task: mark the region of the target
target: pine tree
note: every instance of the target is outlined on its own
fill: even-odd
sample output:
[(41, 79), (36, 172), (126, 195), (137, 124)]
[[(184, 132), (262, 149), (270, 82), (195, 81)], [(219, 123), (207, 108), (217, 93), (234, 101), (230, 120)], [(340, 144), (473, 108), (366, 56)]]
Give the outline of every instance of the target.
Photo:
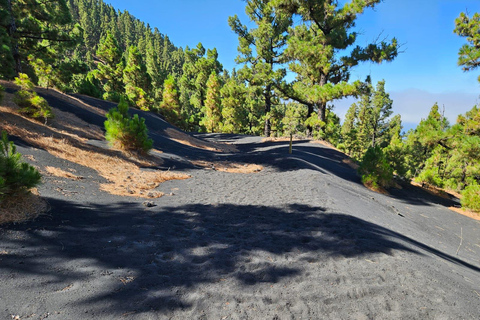
[(149, 110), (153, 103), (150, 97), (151, 89), (151, 79), (147, 71), (147, 69), (140, 52), (137, 47), (131, 46), (128, 51), (128, 58), (126, 66), (123, 72), (123, 79), (125, 86), (125, 91), (129, 99), (134, 105), (143, 110)]
[(256, 24), (256, 28), (248, 30), (246, 26), (242, 24), (236, 15), (229, 18), (229, 23), (233, 31), (238, 35), (240, 44), (238, 48), (240, 55), (237, 59), (237, 63), (244, 63), (244, 77), (254, 85), (261, 86), (264, 90), (263, 94), (265, 106), (265, 121), (264, 136), (270, 136), (271, 127), (269, 114), (272, 108), (272, 101), (274, 94), (274, 86), (281, 81), (285, 75), (285, 69), (276, 67), (283, 65), (282, 55), (287, 39), (287, 30), (292, 24), (291, 15), (278, 11), (272, 5), (270, 0), (247, 0), (246, 13), (252, 21)]
[[(79, 30), (72, 22), (68, 6), (65, 0), (42, 1), (40, 0), (20, 0), (16, 1), (8, 0), (2, 0), (2, 9), (0, 15), (0, 29), (6, 30), (9, 39), (5, 39), (5, 32), (0, 33), (2, 44), (8, 46), (2, 49), (4, 55), (5, 55), (9, 61), (11, 56), (14, 60), (14, 73), (18, 74), (24, 71), (28, 71), (28, 64), (27, 57), (32, 53), (35, 59), (44, 59), (51, 56), (52, 50), (58, 58), (66, 48), (76, 45), (76, 38), (79, 34)], [(2, 71), (3, 74), (12, 74), (11, 70)], [(13, 66), (7, 64), (8, 69)]]
[(210, 74), (207, 84), (207, 89), (204, 110), (204, 115), (202, 119), (201, 124), (206, 128), (207, 132), (219, 132), (222, 126), (221, 121), (222, 121), (221, 98), (220, 90), (221, 88), (220, 80), (215, 71)]
[(346, 153), (355, 157), (358, 157), (359, 151), (357, 141), (356, 139), (357, 135), (356, 121), (358, 113), (358, 109), (357, 104), (353, 103), (348, 110), (345, 117), (345, 120), (342, 126), (341, 133), (343, 141), (343, 145), (342, 149), (346, 151)]
[(283, 135), (289, 136), (305, 132), (304, 120), (307, 115), (308, 109), (307, 107), (296, 102), (289, 102), (286, 106), (285, 115), (281, 121), (283, 128)]
[(147, 153), (152, 148), (153, 140), (148, 138), (148, 130), (145, 124), (145, 119), (139, 117), (137, 113), (132, 117), (129, 116), (128, 111), (128, 104), (122, 97), (117, 107), (110, 109), (107, 115), (107, 119), (104, 124), (106, 132), (106, 139), (113, 145), (123, 150), (143, 153)]
[[(352, 48), (357, 39), (357, 33), (349, 31), (355, 26), (355, 19), (368, 7), (372, 8), (382, 0), (372, 0), (366, 1), (354, 0), (339, 7), (338, 1), (326, 0), (273, 0), (276, 7), (282, 10), (301, 17), (302, 22), (289, 31), (288, 47), (285, 51), (285, 55), (290, 61), (290, 70), (297, 74), (297, 78), (291, 85), (283, 90), (289, 97), (310, 106), (309, 114), (317, 108), (319, 119), (325, 123), (326, 119), (326, 107), (328, 102), (337, 99), (358, 94), (363, 84), (359, 81), (349, 84), (350, 70), (361, 62), (368, 61), (379, 63), (393, 60), (397, 55), (397, 42), (395, 38), (389, 43), (385, 42), (369, 44), (365, 47), (356, 46)], [(340, 56), (340, 52), (347, 52), (346, 56)]]
[[(458, 65), (463, 66), (463, 70), (466, 71), (474, 70), (480, 66), (480, 13), (475, 13), (471, 18), (465, 13), (461, 13), (459, 17), (455, 21), (456, 26), (454, 32), (460, 36), (465, 37), (469, 44), (465, 44), (460, 48), (459, 52)], [(478, 79), (480, 82), (480, 77)]]
[(123, 72), (125, 65), (120, 48), (116, 40), (110, 32), (107, 33), (106, 37), (100, 42), (99, 47), (96, 53), (102, 63), (99, 63), (97, 71), (95, 75), (98, 79), (105, 82), (103, 88), (105, 92), (104, 99), (114, 101), (116, 102), (120, 100), (120, 96), (125, 92), (123, 81)]
[(248, 111), (246, 108), (246, 98), (247, 90), (244, 84), (237, 82), (232, 76), (221, 89), (222, 103), (222, 115), (223, 121), (222, 132), (229, 133), (240, 133), (244, 132), (247, 122)]
[(180, 125), (182, 119), (181, 114), (181, 110), (178, 91), (175, 79), (171, 74), (165, 81), (163, 85), (164, 89), (163, 90), (163, 98), (162, 102), (160, 106), (160, 112), (165, 116), (166, 120), (175, 125)]
[(16, 152), (16, 148), (13, 142), (9, 141), (6, 132), (2, 130), (1, 134), (0, 145), (0, 200), (7, 196), (10, 196), (17, 193), (27, 191), (39, 184), (41, 180), (41, 176), (38, 170), (28, 164), (21, 161), (21, 154)]
[[(5, 79), (10, 79), (14, 77), (15, 73), (15, 62), (13, 56), (11, 39), (8, 33), (8, 29), (0, 27), (0, 78)], [(5, 26), (9, 24), (10, 16), (9, 12), (7, 9), (7, 0), (0, 0), (0, 26)]]
[(218, 74), (222, 71), (223, 67), (218, 61), (218, 54), (216, 49), (206, 50), (200, 42), (195, 49), (186, 48), (185, 53), (185, 62), (183, 66), (183, 74), (179, 81), (181, 105), (182, 105), (182, 113), (187, 119), (189, 131), (198, 131), (200, 128), (200, 122), (203, 116), (203, 111), (206, 94), (206, 84), (213, 70)]

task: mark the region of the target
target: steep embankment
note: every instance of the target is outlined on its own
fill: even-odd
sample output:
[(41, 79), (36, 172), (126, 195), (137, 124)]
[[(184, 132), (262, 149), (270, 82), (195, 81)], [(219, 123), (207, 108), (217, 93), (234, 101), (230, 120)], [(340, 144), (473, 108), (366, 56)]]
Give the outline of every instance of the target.
[[(189, 144), (181, 143), (167, 136), (166, 131), (173, 128), (157, 117), (142, 113), (154, 134), (155, 150), (151, 158), (139, 162), (107, 148), (102, 136), (103, 114), (110, 104), (78, 95), (79, 103), (65, 102), (54, 93), (41, 92), (57, 110), (59, 117), (40, 136), (54, 141), (54, 146), (75, 135), (84, 139), (78, 149), (97, 152), (134, 165), (142, 172), (154, 173), (159, 169), (176, 168), (177, 173), (189, 175), (190, 179), (166, 181), (150, 190), (166, 195), (153, 201), (154, 207), (144, 207), (142, 198), (113, 195), (103, 190), (102, 185), (112, 183), (96, 169), (61, 157), (63, 150), (51, 152), (49, 145), (39, 146), (29, 140), (28, 132), (19, 132), (14, 141), (27, 160), (45, 172), (44, 184), (38, 189), (52, 207), (49, 215), (19, 226), (0, 227), (0, 313), (2, 317), (65, 319), (198, 319), (476, 319), (480, 313), (480, 223), (448, 210), (454, 200), (437, 198), (414, 186), (392, 192), (390, 196), (376, 194), (363, 187), (354, 171), (346, 164), (344, 155), (328, 147), (306, 141), (295, 141), (292, 155), (288, 155), (288, 142), (262, 142), (261, 138), (226, 135), (204, 135), (199, 139), (188, 135)], [(256, 164), (264, 168), (259, 173), (237, 174), (215, 170), (223, 163)], [(239, 151), (235, 153), (214, 151), (223, 148), (214, 141), (229, 141)], [(62, 116), (77, 117), (78, 125), (63, 123)], [(1, 109), (3, 127), (6, 117), (15, 117)], [(193, 165), (195, 160), (209, 165), (203, 169)], [(112, 174), (120, 170), (113, 162), (109, 167)], [(19, 118), (10, 118), (19, 126), (26, 124)], [(210, 141), (207, 148), (192, 147), (204, 143)], [(56, 173), (47, 166), (63, 170)]]

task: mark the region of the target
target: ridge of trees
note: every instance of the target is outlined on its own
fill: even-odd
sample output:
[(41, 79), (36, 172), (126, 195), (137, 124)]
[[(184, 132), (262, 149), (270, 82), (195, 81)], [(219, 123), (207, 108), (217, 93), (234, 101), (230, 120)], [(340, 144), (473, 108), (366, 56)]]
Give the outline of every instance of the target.
[[(0, 78), (11, 79), (21, 73), (26, 73), (35, 84), (88, 95), (117, 102), (125, 101), (129, 106), (158, 113), (175, 125), (187, 131), (204, 132), (219, 132), (274, 136), (295, 134), (327, 140), (359, 161), (378, 161), (381, 166), (362, 167), (370, 184), (386, 184), (391, 172), (407, 179), (416, 178), (419, 182), (464, 192), (469, 206), (480, 198), (480, 111), (476, 106), (458, 118), (456, 124), (450, 125), (437, 104), (433, 106), (428, 116), (413, 130), (403, 134), (400, 115), (393, 115), (392, 102), (382, 80), (373, 86), (369, 77), (362, 81), (350, 81), (350, 70), (362, 62), (382, 63), (394, 60), (400, 46), (395, 38), (378, 41), (361, 46), (357, 44), (357, 34), (354, 30), (356, 18), (366, 10), (374, 8), (381, 0), (351, 0), (342, 4), (331, 0), (246, 0), (246, 13), (253, 23), (250, 29), (235, 16), (229, 18), (228, 23), (239, 39), (237, 63), (240, 69), (225, 70), (219, 61), (216, 48), (206, 48), (200, 43), (194, 48), (177, 48), (165, 34), (132, 16), (128, 11), (120, 11), (100, 0), (0, 0)], [(458, 52), (458, 63), (466, 72), (480, 67), (480, 14), (462, 14), (456, 20), (455, 33), (467, 40)], [(357, 100), (349, 109), (342, 125), (334, 110), (334, 100), (353, 95)], [(288, 83), (286, 76), (289, 70), (296, 78)], [(383, 173), (374, 173), (380, 167)]]

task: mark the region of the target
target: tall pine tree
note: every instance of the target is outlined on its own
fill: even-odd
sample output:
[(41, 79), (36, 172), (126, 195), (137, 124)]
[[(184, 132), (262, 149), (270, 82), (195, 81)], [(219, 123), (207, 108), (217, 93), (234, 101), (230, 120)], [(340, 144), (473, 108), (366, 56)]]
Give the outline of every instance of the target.
[(276, 10), (272, 5), (272, 1), (268, 0), (248, 0), (246, 6), (246, 12), (250, 19), (256, 24), (256, 28), (248, 30), (246, 26), (242, 24), (236, 15), (229, 18), (229, 23), (233, 31), (238, 35), (240, 44), (238, 48), (240, 55), (237, 59), (237, 63), (244, 63), (245, 67), (243, 70), (244, 76), (252, 85), (261, 86), (263, 89), (263, 98), (265, 105), (265, 118), (264, 135), (268, 137), (271, 131), (270, 114), (274, 92), (274, 86), (282, 80), (286, 73), (284, 68), (281, 68), (283, 51), (287, 41), (287, 32), (292, 23), (291, 15), (287, 13)]
[(104, 82), (103, 88), (105, 92), (104, 95), (104, 99), (119, 102), (121, 96), (124, 92), (123, 76), (123, 72), (125, 65), (120, 48), (116, 40), (110, 32), (108, 32), (105, 38), (103, 38), (96, 53), (101, 62), (98, 65), (98, 69), (95, 75), (98, 79)]
[(125, 91), (129, 99), (134, 105), (143, 110), (149, 110), (153, 103), (150, 97), (151, 89), (151, 80), (141, 54), (137, 47), (131, 46), (128, 51), (128, 58), (126, 66), (123, 72), (123, 78), (125, 86)]
[(201, 124), (206, 128), (207, 132), (220, 132), (222, 126), (221, 122), (222, 120), (221, 97), (220, 91), (221, 87), (220, 80), (218, 76), (214, 70), (210, 75), (206, 84), (207, 88), (203, 116)]
[(390, 42), (371, 43), (363, 47), (358, 45), (352, 48), (357, 40), (357, 33), (351, 30), (355, 25), (356, 18), (368, 7), (372, 8), (382, 0), (352, 0), (341, 5), (335, 0), (272, 0), (277, 8), (301, 18), (303, 21), (289, 31), (288, 47), (284, 53), (290, 62), (290, 70), (297, 74), (296, 80), (288, 87), (283, 90), (289, 97), (305, 104), (310, 107), (309, 114), (316, 109), (320, 120), (325, 124), (327, 103), (336, 99), (358, 94), (362, 86), (360, 80), (349, 84), (350, 70), (361, 62), (368, 61), (379, 63), (393, 60), (397, 55), (398, 44), (395, 38)]

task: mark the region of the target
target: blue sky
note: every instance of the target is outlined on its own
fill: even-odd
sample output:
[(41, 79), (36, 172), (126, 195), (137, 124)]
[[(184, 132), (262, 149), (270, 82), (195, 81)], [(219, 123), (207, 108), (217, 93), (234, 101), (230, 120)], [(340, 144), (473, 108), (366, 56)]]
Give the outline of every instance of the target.
[[(396, 37), (402, 45), (402, 52), (393, 62), (379, 65), (367, 63), (355, 68), (352, 72), (351, 80), (363, 79), (370, 74), (374, 82), (385, 79), (387, 90), (394, 101), (394, 113), (401, 113), (406, 129), (410, 128), (428, 115), (431, 106), (436, 102), (445, 107), (445, 115), (454, 123), (458, 114), (466, 112), (479, 102), (480, 86), (477, 80), (480, 69), (466, 74), (457, 65), (457, 51), (466, 40), (453, 33), (455, 18), (463, 11), (480, 12), (480, 0), (385, 0), (373, 9), (368, 9), (357, 19), (356, 30), (361, 33), (357, 44), (364, 45), (373, 41), (379, 36), (389, 38)], [(227, 21), (228, 17), (237, 14), (244, 23), (249, 21), (244, 12), (245, 4), (242, 0), (180, 0), (176, 1), (152, 0), (129, 1), (125, 0), (105, 0), (116, 8), (122, 10), (128, 10), (131, 14), (168, 35), (175, 45), (195, 47), (199, 41), (207, 48), (217, 47), (220, 62), (229, 70), (236, 66), (234, 60), (237, 55), (238, 39), (229, 27)], [(343, 117), (353, 99), (345, 99), (335, 102), (335, 112)]]

